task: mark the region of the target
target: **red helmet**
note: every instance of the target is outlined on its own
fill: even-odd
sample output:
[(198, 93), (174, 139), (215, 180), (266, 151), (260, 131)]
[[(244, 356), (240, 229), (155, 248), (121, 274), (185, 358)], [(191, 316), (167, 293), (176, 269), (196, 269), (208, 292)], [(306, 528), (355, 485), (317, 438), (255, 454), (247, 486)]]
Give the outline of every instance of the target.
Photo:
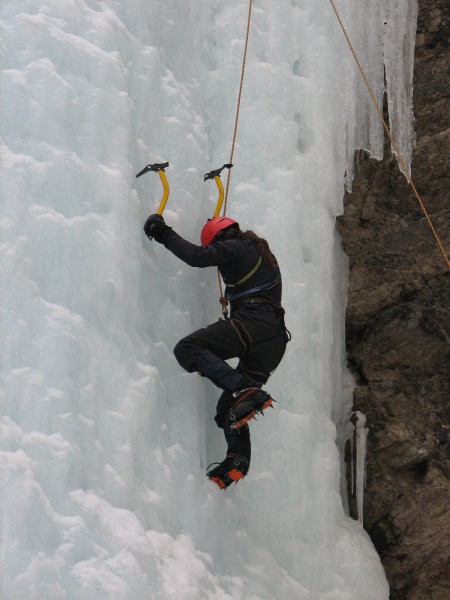
[(229, 227), (234, 224), (239, 225), (236, 221), (227, 217), (220, 216), (218, 217), (214, 217), (208, 220), (204, 226), (201, 232), (201, 242), (202, 246), (206, 246), (210, 244), (214, 239), (218, 232)]

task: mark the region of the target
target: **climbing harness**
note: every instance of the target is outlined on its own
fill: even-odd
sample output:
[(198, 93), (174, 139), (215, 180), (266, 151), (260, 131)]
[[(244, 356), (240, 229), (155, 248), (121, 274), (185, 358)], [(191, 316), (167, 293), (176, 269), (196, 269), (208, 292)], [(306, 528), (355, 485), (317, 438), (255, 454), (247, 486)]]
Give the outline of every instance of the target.
[(233, 302), (239, 299), (249, 296), (258, 292), (268, 291), (277, 285), (280, 281), (280, 273), (278, 272), (276, 276), (273, 280), (269, 282), (241, 292), (231, 293), (233, 294), (227, 293), (226, 298), (229, 302)]
[(375, 95), (356, 53), (340, 15), (333, 0), (329, 0), (330, 3), (345, 37), (351, 52), (355, 60), (376, 110), (391, 143), (395, 154), (402, 167), (404, 173), (420, 205), (421, 209), (432, 232), (450, 270), (450, 262), (439, 236), (437, 233), (420, 195), (415, 186), (405, 160), (399, 150), (391, 132), (385, 120), (381, 109), (375, 97)]
[(165, 173), (165, 168), (169, 167), (169, 162), (154, 164), (149, 164), (136, 175), (136, 179), (137, 178), (149, 172), (156, 172), (159, 174), (163, 188), (163, 194), (158, 208), (156, 214), (162, 215), (168, 200), (169, 192), (169, 185)]

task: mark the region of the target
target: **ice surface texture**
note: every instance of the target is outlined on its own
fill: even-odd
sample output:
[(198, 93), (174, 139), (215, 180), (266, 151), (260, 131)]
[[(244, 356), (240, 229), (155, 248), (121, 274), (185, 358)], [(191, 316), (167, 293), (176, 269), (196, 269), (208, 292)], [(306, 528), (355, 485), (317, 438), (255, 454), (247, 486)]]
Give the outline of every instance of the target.
[[(182, 372), (171, 353), (178, 338), (218, 317), (215, 270), (192, 270), (142, 234), (145, 217), (156, 209), (161, 192), (158, 176), (133, 177), (147, 163), (169, 160), (170, 197), (165, 220), (194, 242), (215, 205), (215, 185), (203, 182), (202, 174), (228, 161), (248, 8), (247, 1), (47, 1), (3, 0), (1, 7), (1, 276), (1, 596), (6, 600), (154, 600), (381, 600), (389, 595), (380, 561), (361, 526), (345, 516), (339, 491), (340, 465), (335, 439), (352, 397), (344, 383), (343, 336), (346, 264), (334, 232), (334, 216), (341, 211), (344, 181), (350, 182), (354, 148), (364, 147), (381, 156), (382, 134), (328, 2), (305, 0), (255, 2), (228, 214), (269, 239), (283, 271), (288, 326), (294, 336), (285, 358), (268, 387), (278, 402), (276, 411), (252, 426), (253, 464), (245, 480), (222, 494), (205, 477), (206, 464), (224, 457), (225, 444), (212, 419), (218, 390), (200, 377)], [(337, 3), (380, 99), (383, 86), (383, 55), (388, 57), (388, 92), (404, 147), (412, 142), (409, 101), (414, 19), (407, 9), (414, 2), (391, 2), (397, 9), (385, 28), (385, 1), (353, 0)]]

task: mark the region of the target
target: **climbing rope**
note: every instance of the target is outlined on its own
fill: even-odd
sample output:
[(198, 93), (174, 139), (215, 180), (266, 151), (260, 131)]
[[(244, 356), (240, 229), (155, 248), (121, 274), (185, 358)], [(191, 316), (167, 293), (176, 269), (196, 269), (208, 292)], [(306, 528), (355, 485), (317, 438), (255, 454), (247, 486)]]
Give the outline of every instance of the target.
[[(244, 51), (242, 65), (237, 105), (232, 143), (229, 164), (232, 165), (238, 125), (243, 85), (247, 54), (252, 12), (252, 0), (249, 0), (247, 24)], [(226, 320), (228, 317), (228, 301), (224, 295), (219, 268), (217, 270), (218, 283), (220, 292), (220, 302), (223, 315)], [(231, 169), (228, 169), (224, 204), (223, 211), (223, 217), (226, 213), (228, 196), (230, 181)]]
[(391, 143), (393, 149), (408, 181), (419, 203), (428, 224), (434, 236), (448, 266), (450, 269), (450, 262), (439, 236), (434, 226), (423, 202), (414, 184), (405, 160), (399, 150), (391, 132), (385, 120), (381, 109), (376, 99), (372, 88), (368, 80), (364, 70), (358, 58), (342, 20), (333, 0), (329, 1), (336, 16), (364, 81), (377, 112)]
[[(238, 124), (242, 92), (245, 70), (249, 36), (251, 22), (252, 4), (252, 0), (249, 0), (247, 24), (245, 43), (241, 74), (238, 98), (236, 112), (232, 145), (229, 163), (232, 164), (237, 133)], [(228, 194), (229, 188), (231, 171), (229, 169), (227, 178), (226, 187), (225, 200), (224, 204), (223, 215), (226, 214)]]

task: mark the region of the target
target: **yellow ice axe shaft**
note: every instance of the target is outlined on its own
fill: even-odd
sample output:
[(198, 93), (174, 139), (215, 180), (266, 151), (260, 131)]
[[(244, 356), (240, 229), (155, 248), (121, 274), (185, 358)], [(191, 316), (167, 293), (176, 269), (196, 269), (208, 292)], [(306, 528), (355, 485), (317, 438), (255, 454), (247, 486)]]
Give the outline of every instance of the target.
[(204, 175), (204, 181), (210, 179), (214, 179), (218, 189), (219, 195), (214, 213), (214, 217), (218, 217), (222, 208), (223, 201), (224, 197), (224, 189), (221, 180), (220, 175), (223, 169), (226, 168), (230, 169), (233, 166), (230, 162), (229, 164), (225, 164), (220, 168), (212, 171)]
[(214, 178), (216, 184), (218, 188), (219, 194), (219, 195), (213, 217), (218, 217), (222, 208), (223, 201), (224, 197), (224, 189), (219, 175), (216, 175)]
[(151, 164), (147, 165), (144, 169), (137, 174), (136, 177), (139, 177), (149, 172), (156, 172), (159, 174), (163, 188), (163, 195), (156, 213), (162, 215), (166, 205), (168, 199), (169, 193), (169, 185), (167, 179), (165, 175), (165, 170), (169, 165), (168, 161), (167, 163)]
[(163, 195), (158, 208), (156, 212), (157, 214), (162, 215), (163, 212), (167, 203), (168, 198), (169, 194), (169, 185), (164, 171), (162, 170), (158, 170), (158, 173), (160, 177), (163, 187)]

